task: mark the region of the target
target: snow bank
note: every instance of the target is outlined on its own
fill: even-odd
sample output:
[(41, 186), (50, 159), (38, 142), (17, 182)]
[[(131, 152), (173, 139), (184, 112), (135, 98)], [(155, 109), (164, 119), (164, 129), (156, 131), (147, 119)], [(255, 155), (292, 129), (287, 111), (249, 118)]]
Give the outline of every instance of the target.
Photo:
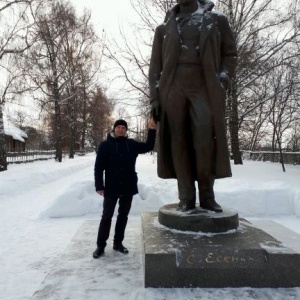
[[(252, 180), (241, 178), (229, 178), (216, 181), (215, 188), (216, 199), (221, 205), (232, 208), (238, 211), (240, 217), (266, 216), (291, 215), (300, 217), (300, 190), (286, 182), (278, 179), (281, 175), (280, 167), (277, 174), (278, 177), (263, 181), (258, 176), (254, 176)], [(152, 156), (142, 156), (139, 162), (139, 168), (141, 172), (138, 185), (139, 194), (134, 196), (130, 215), (135, 216), (139, 216), (142, 212), (149, 211), (156, 212), (163, 205), (170, 203), (177, 203), (178, 201), (176, 180), (167, 180), (159, 178), (155, 175), (156, 163)], [(103, 197), (95, 193), (93, 180), (78, 182), (67, 188), (64, 194), (59, 197), (48, 210), (42, 213), (42, 217), (70, 217), (81, 216), (91, 214), (101, 214), (102, 210)], [(260, 162), (260, 167), (264, 164)], [(245, 170), (249, 169), (245, 166)]]

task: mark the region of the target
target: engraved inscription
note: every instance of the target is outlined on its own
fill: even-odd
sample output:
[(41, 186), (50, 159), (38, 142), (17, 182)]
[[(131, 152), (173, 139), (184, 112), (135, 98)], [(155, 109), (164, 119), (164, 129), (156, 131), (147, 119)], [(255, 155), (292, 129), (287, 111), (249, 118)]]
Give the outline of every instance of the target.
[(225, 264), (235, 263), (248, 262), (255, 261), (255, 258), (250, 256), (244, 256), (246, 257), (240, 256), (231, 256), (215, 255), (215, 254), (211, 252), (212, 253), (208, 253), (205, 259), (206, 262), (210, 264), (219, 263), (227, 263)]
[(186, 267), (219, 268), (237, 267), (244, 268), (262, 268), (265, 262), (264, 254), (260, 251), (236, 251), (224, 250), (222, 251), (199, 252), (185, 253), (183, 256), (179, 265), (182, 267)]

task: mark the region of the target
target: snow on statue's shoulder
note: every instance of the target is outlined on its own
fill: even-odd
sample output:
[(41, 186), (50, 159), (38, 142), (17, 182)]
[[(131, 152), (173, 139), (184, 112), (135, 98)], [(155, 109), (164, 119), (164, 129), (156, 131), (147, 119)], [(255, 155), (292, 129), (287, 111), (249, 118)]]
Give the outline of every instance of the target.
[(219, 11), (214, 10), (213, 13), (219, 16), (225, 16), (225, 14)]

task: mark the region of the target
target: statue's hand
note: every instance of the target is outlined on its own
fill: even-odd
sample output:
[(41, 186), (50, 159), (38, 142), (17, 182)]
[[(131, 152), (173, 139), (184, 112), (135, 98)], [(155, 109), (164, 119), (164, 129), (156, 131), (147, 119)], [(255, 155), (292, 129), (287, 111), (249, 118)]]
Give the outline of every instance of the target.
[(221, 84), (224, 90), (227, 91), (228, 89), (228, 82), (226, 81), (222, 81), (221, 79)]
[(229, 84), (229, 79), (225, 72), (221, 72), (219, 75), (219, 79), (221, 84), (225, 91), (227, 91)]
[(155, 100), (153, 102), (152, 100), (151, 107), (151, 115), (153, 119), (155, 122), (156, 124), (159, 121), (160, 117), (160, 106), (159, 101)]

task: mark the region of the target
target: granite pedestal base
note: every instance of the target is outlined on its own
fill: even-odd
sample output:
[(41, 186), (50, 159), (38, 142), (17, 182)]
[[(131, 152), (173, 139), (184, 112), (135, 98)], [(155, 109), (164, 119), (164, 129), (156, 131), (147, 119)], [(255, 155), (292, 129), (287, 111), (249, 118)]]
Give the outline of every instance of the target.
[(159, 223), (170, 228), (184, 231), (207, 232), (217, 233), (237, 229), (239, 224), (238, 212), (227, 208), (223, 208), (223, 212), (218, 213), (211, 211), (202, 209), (201, 207), (197, 206), (193, 209), (186, 212), (177, 211), (178, 203), (175, 204), (168, 204), (163, 206), (159, 209), (158, 218)]
[[(263, 227), (268, 228), (268, 232), (274, 232), (275, 234), (270, 234), (245, 220), (240, 218), (238, 229), (222, 233), (215, 233), (187, 232), (170, 229), (158, 223), (158, 213), (142, 213), (142, 231), (145, 287), (162, 287), (166, 288), (179, 287), (205, 287), (209, 288), (232, 287), (300, 287), (300, 236), (278, 224), (273, 222), (266, 222)], [(275, 237), (277, 232), (281, 233), (282, 241)]]

